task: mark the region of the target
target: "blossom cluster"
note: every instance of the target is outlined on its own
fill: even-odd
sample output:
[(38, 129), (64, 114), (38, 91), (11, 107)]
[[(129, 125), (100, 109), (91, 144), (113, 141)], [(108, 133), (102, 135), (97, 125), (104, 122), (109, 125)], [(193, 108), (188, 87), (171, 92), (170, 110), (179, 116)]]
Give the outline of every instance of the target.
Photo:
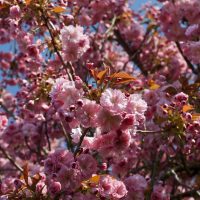
[(76, 0), (38, 1), (28, 0), (6, 1), (0, 0), (0, 44), (11, 43), (10, 52), (0, 51), (0, 133), (0, 200), (26, 199), (49, 200), (113, 200), (117, 199), (126, 200), (163, 200), (176, 199), (193, 200), (199, 198), (200, 142), (200, 86), (199, 65), (200, 58), (199, 23), (200, 4), (198, 0), (158, 0), (163, 4), (153, 5), (149, 2), (142, 4), (138, 11), (132, 8), (131, 1), (121, 0)]

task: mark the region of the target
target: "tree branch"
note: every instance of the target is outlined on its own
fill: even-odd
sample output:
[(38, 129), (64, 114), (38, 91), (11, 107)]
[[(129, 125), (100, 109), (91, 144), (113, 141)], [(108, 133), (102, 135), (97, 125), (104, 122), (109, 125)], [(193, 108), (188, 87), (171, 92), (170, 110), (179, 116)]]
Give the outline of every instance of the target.
[(1, 104), (1, 106), (8, 115), (12, 117), (16, 120), (16, 118), (12, 112), (10, 112), (4, 104)]
[(179, 51), (182, 55), (189, 67), (192, 71), (194, 74), (198, 74), (191, 62), (189, 61), (187, 57), (183, 55), (183, 52), (180, 46), (180, 43), (178, 42), (176, 42), (177, 48), (178, 46)]
[[(119, 31), (120, 30), (114, 30), (115, 35), (119, 44), (122, 46), (129, 56), (131, 58), (133, 55), (134, 54), (129, 46), (126, 42), (122, 37)], [(144, 67), (143, 69), (143, 65), (137, 56), (134, 57), (130, 60), (133, 61), (141, 71), (143, 75), (147, 76), (148, 74), (147, 70)]]
[(67, 146), (69, 149), (69, 151), (73, 152), (73, 150), (71, 142), (69, 137), (67, 133), (66, 132), (66, 131), (62, 122), (60, 122), (60, 124), (64, 133), (66, 139), (67, 145)]
[(190, 197), (191, 196), (199, 190), (200, 190), (199, 186), (198, 188), (195, 188), (191, 190), (184, 193), (177, 194), (177, 195), (170, 196), (170, 200), (173, 199), (180, 199), (181, 198), (182, 199), (184, 197)]
[(84, 138), (87, 133), (87, 132), (89, 129), (90, 128), (86, 128), (81, 136), (78, 144), (76, 149), (74, 153), (74, 158), (76, 156), (78, 152)]
[(9, 154), (6, 153), (4, 149), (0, 146), (0, 149), (4, 155), (16, 168), (17, 169), (21, 172), (23, 172), (23, 169), (11, 158)]

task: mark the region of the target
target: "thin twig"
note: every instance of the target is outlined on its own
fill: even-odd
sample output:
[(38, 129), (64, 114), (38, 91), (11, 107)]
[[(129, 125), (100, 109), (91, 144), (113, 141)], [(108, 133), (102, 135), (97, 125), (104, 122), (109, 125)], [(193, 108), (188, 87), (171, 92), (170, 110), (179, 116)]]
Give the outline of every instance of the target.
[[(160, 175), (157, 180), (159, 181), (160, 180), (164, 181), (163, 182), (172, 175), (171, 169), (168, 170)], [(196, 164), (191, 164), (187, 165), (187, 168), (190, 170), (196, 171), (198, 174), (198, 172), (200, 169), (200, 163), (194, 163)], [(173, 168), (173, 169), (176, 173), (179, 172), (184, 171), (186, 170), (184, 166), (183, 165), (179, 165)]]
[(0, 146), (0, 149), (4, 155), (16, 168), (21, 172), (23, 172), (23, 169), (11, 158), (9, 154), (6, 153), (4, 149)]
[(194, 74), (198, 74), (191, 62), (189, 61), (187, 57), (183, 55), (183, 52), (180, 46), (179, 42), (176, 42), (177, 48), (178, 46), (179, 51), (182, 55), (189, 67), (192, 71)]
[(47, 128), (47, 121), (45, 121), (45, 134), (47, 139), (48, 145), (48, 150), (51, 151), (51, 146), (48, 133)]
[(0, 173), (2, 170), (3, 172), (6, 171), (17, 171), (18, 169), (7, 168), (5, 169), (0, 169)]
[(87, 132), (89, 129), (88, 127), (87, 130), (86, 128), (80, 138), (79, 142), (76, 149), (74, 153), (74, 158), (76, 156), (78, 152), (84, 138), (87, 133)]
[(176, 181), (181, 185), (187, 188), (192, 189), (194, 189), (188, 185), (187, 185), (182, 182), (181, 181), (176, 173), (173, 169), (170, 169), (171, 172), (174, 176)]
[[(131, 48), (127, 43), (123, 37), (122, 38), (121, 34), (119, 30), (114, 30), (114, 31), (116, 38), (117, 42), (122, 46), (129, 56), (130, 57), (132, 57), (133, 53), (132, 49)], [(148, 74), (147, 70), (144, 68), (142, 63), (138, 57), (136, 56), (130, 61), (134, 62), (141, 71), (143, 75), (147, 76)]]
[(1, 104), (1, 106), (7, 114), (14, 118), (16, 121), (16, 118), (12, 112), (10, 112), (4, 104)]
[(164, 130), (160, 130), (156, 131), (148, 131), (138, 130), (135, 132), (140, 133), (153, 133), (166, 132), (170, 130), (168, 129)]
[(146, 197), (146, 200), (150, 200), (152, 192), (153, 192), (153, 188), (156, 175), (156, 171), (157, 165), (159, 161), (162, 154), (160, 150), (159, 152), (157, 158), (156, 158), (152, 172), (151, 180), (149, 190)]
[(189, 191), (182, 193), (176, 195), (170, 196), (170, 200), (173, 199), (180, 199), (181, 197), (181, 199), (185, 197), (189, 197), (193, 195), (191, 194), (198, 192), (196, 191), (200, 190), (199, 186), (198, 188), (195, 188)]
[(140, 53), (144, 46), (145, 46), (150, 43), (151, 39), (152, 39), (152, 35), (150, 36), (146, 43), (145, 42), (148, 35), (150, 31), (150, 28), (146, 33), (143, 40), (140, 45), (136, 52), (130, 57), (128, 61), (124, 64), (123, 69), (124, 70), (126, 66), (130, 61), (135, 59), (136, 56)]
[(145, 134), (144, 132), (142, 135), (141, 147), (139, 156), (138, 161), (136, 165), (136, 168), (138, 168), (138, 166), (139, 166), (142, 154), (143, 146)]
[(67, 133), (66, 132), (66, 131), (62, 122), (60, 122), (61, 126), (65, 136), (67, 144), (68, 150), (69, 148), (69, 151), (73, 152), (73, 150), (71, 142), (69, 137)]
[(25, 141), (26, 145), (31, 152), (38, 154), (38, 152), (31, 148), (28, 143), (27, 138), (28, 137), (25, 137)]
[[(68, 76), (70, 81), (71, 81), (73, 80), (67, 69), (67, 64), (66, 66), (57, 48), (56, 41), (55, 43), (54, 36), (53, 37), (52, 32), (48, 25), (48, 22), (54, 31), (55, 29), (55, 28), (51, 21), (47, 18), (44, 16), (43, 10), (40, 11), (43, 13), (43, 17), (45, 22), (45, 24), (50, 34), (52, 41), (53, 47), (54, 45), (54, 50), (57, 54), (60, 60), (61, 61), (64, 68)], [(69, 67), (71, 68), (71, 71), (74, 71), (73, 66), (72, 67), (69, 63)]]
[(99, 49), (100, 49), (100, 53), (104, 53), (103, 52), (104, 45), (106, 40), (105, 39), (107, 35), (108, 33), (109, 35), (109, 33), (113, 28), (115, 24), (116, 20), (116, 16), (114, 13), (114, 16), (111, 22), (111, 25), (110, 26), (103, 35), (101, 44), (102, 44)]

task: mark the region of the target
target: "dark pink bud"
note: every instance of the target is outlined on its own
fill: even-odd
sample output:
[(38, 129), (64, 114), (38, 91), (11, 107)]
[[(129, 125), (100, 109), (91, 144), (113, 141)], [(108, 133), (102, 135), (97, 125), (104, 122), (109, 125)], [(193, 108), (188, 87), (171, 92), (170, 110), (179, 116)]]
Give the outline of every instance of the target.
[(73, 105), (70, 106), (70, 111), (74, 111), (75, 110), (75, 106)]
[(131, 95), (129, 93), (125, 93), (125, 96), (128, 97)]
[(65, 116), (65, 121), (69, 123), (70, 122), (72, 121), (74, 117), (73, 114), (74, 113), (66, 113)]
[(169, 93), (164, 94), (167, 96), (165, 97), (170, 97)]
[(78, 99), (77, 102), (76, 102), (79, 107), (81, 107), (83, 104), (83, 100), (82, 99)]
[(106, 169), (107, 171), (107, 164), (105, 163), (101, 163), (99, 166), (100, 169), (105, 171)]
[(168, 112), (165, 110), (163, 110), (163, 114), (166, 115)]
[(169, 105), (165, 104), (164, 103), (163, 108), (168, 108), (168, 106)]
[(86, 67), (89, 69), (93, 68), (94, 63), (86, 63)]
[(14, 186), (16, 189), (20, 189), (22, 185), (22, 183), (19, 179), (15, 179), (14, 182)]
[(88, 89), (92, 89), (92, 85), (90, 84), (88, 87)]
[(83, 84), (83, 82), (80, 78), (76, 76), (75, 79), (75, 86), (77, 89), (81, 89)]
[(109, 76), (106, 77), (107, 80), (111, 80), (111, 77)]
[(122, 78), (117, 78), (116, 82), (121, 82), (122, 80)]
[(61, 184), (59, 182), (55, 182), (53, 183), (49, 186), (48, 190), (51, 196), (54, 197), (60, 192), (61, 188)]

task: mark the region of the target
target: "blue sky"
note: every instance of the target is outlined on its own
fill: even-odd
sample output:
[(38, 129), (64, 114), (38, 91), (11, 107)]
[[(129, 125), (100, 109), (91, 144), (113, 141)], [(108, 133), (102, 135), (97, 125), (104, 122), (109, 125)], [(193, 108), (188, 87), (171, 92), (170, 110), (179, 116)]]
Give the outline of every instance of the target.
[[(148, 0), (135, 0), (135, 2), (131, 7), (132, 9), (137, 11), (141, 6), (141, 4), (149, 2)], [(11, 43), (7, 44), (3, 44), (5, 45), (0, 44), (0, 51), (2, 51), (6, 52), (10, 51), (10, 47)], [(10, 87), (8, 87), (7, 90), (9, 90), (11, 93), (16, 94), (17, 91), (19, 90), (17, 86), (12, 87), (14, 86)], [(150, 1), (153, 3), (151, 4), (159, 3), (155, 0)], [(0, 81), (2, 80), (1, 71), (0, 73)]]

